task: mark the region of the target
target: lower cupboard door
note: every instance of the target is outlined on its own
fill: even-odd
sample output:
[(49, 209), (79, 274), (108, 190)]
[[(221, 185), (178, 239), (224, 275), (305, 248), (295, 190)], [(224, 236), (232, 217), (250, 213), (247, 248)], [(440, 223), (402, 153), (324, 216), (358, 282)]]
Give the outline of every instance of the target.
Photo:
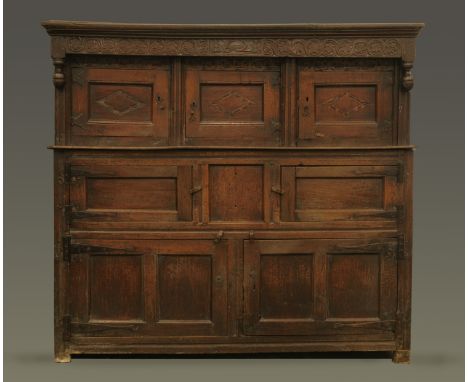
[(397, 301), (397, 241), (392, 239), (350, 239), (328, 240), (314, 239), (316, 240), (246, 240), (244, 246), (244, 335), (316, 335), (325, 336), (370, 334), (376, 338), (392, 339)]
[(225, 335), (227, 320), (227, 276), (226, 272), (227, 250), (225, 242), (215, 243), (210, 240), (90, 240), (79, 239), (71, 241), (70, 280), (71, 322), (71, 334), (77, 336), (206, 336)]

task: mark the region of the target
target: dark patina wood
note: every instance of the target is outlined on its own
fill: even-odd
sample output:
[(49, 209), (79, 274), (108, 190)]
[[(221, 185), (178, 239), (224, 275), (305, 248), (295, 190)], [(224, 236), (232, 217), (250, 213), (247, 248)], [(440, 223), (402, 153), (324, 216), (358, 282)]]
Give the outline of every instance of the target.
[(423, 24), (172, 25), (124, 24), (58, 21), (43, 22), (52, 39), (53, 81), (56, 89), (54, 161), (55, 185), (55, 361), (68, 362), (74, 354), (144, 354), (343, 351), (392, 351), (394, 362), (409, 362), (411, 303), (412, 190), (412, 147), (409, 141), (409, 91), (413, 85), (414, 41)]

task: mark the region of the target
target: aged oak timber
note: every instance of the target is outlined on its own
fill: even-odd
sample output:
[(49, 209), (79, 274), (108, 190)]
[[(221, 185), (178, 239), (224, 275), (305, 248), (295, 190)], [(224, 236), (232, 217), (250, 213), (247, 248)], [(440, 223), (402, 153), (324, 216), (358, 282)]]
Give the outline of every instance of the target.
[(409, 92), (412, 87), (415, 40), (423, 24), (166, 25), (49, 21), (42, 23), (51, 37), (55, 92), (54, 192), (55, 224), (55, 361), (68, 363), (74, 354), (145, 354), (360, 351), (393, 351), (393, 362), (410, 362), (412, 230), (412, 147), (409, 137)]

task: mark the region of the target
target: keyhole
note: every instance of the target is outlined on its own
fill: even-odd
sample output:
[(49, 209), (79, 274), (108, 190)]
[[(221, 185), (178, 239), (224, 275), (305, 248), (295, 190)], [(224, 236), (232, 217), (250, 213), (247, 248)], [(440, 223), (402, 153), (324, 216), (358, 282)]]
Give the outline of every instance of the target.
[(309, 98), (307, 95), (305, 99), (305, 104), (303, 106), (302, 116), (305, 117), (309, 117), (310, 113), (308, 102), (309, 102)]

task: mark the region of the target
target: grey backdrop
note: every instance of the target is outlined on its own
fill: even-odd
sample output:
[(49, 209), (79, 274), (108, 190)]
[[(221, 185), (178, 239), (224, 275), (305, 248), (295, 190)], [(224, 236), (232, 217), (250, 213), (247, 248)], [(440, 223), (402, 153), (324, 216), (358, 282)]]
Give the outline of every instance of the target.
[[(121, 381), (151, 379), (179, 381), (242, 380), (294, 381), (298, 380), (347, 381), (377, 380), (382, 381), (457, 381), (463, 378), (464, 266), (463, 212), (464, 200), (464, 112), (464, 24), (463, 1), (355, 0), (351, 1), (273, 0), (259, 2), (242, 0), (179, 0), (163, 1), (115, 0), (110, 1), (84, 0), (67, 1), (63, 0), (5, 0), (5, 96), (4, 144), (5, 166), (4, 198), (5, 376), (5, 381)], [(53, 364), (53, 252), (52, 153), (45, 148), (53, 142), (53, 103), (52, 66), (49, 55), (49, 38), (39, 24), (41, 20), (54, 19), (170, 23), (257, 23), (290, 22), (427, 22), (417, 45), (417, 57), (414, 68), (415, 86), (412, 92), (412, 140), (417, 146), (415, 164), (414, 274), (413, 289), (413, 363), (409, 366), (392, 364), (388, 359), (318, 359), (314, 358), (220, 359), (79, 359), (65, 365)]]

